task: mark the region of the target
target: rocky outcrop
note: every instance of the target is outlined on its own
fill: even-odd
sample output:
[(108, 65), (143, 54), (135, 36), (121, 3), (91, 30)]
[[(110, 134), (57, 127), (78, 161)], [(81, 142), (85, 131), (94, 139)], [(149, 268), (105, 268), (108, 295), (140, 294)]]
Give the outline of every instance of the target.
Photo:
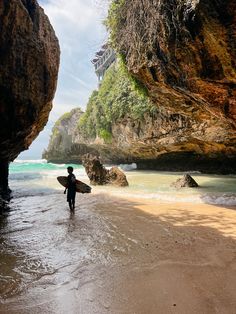
[[(150, 143), (154, 150), (153, 159), (165, 153), (175, 152), (176, 153), (187, 152), (210, 158), (235, 158), (236, 150), (235, 124), (236, 120), (236, 69), (235, 65), (236, 55), (236, 4), (234, 0), (223, 1), (225, 0), (212, 1), (208, 0), (186, 1), (167, 0), (156, 2), (149, 0), (122, 1), (123, 5), (116, 6), (116, 29), (112, 31), (112, 37), (117, 50), (123, 57), (129, 71), (144, 85), (153, 101), (162, 113), (158, 120), (162, 119), (156, 132), (160, 134), (155, 137), (146, 137), (146, 144), (140, 145), (140, 149), (149, 150), (147, 143)], [(111, 13), (114, 14), (114, 5)]]
[(139, 79), (144, 83), (154, 101), (158, 104), (189, 117), (204, 121), (211, 118), (235, 126), (236, 114), (236, 71), (235, 67), (236, 51), (236, 30), (235, 26), (236, 16), (236, 4), (234, 0), (209, 0), (187, 1), (165, 0), (155, 4), (151, 0), (135, 1), (125, 1), (117, 17), (119, 21), (115, 44), (117, 48), (125, 58), (128, 69)]
[[(74, 154), (74, 144), (76, 141), (77, 131), (78, 122), (83, 113), (81, 109), (77, 108), (72, 110), (72, 111), (65, 114), (61, 117), (59, 119), (54, 126), (52, 132), (49, 145), (47, 149), (43, 154), (43, 158), (47, 159), (47, 160), (60, 163), (60, 161), (65, 162), (65, 161), (70, 162), (74, 162), (73, 158)], [(81, 151), (81, 156), (88, 152), (86, 151)], [(83, 137), (82, 139), (78, 138), (79, 142), (84, 142)], [(78, 163), (78, 161), (78, 154), (76, 154), (75, 158)], [(79, 158), (79, 161), (81, 161), (81, 158)]]
[(82, 160), (83, 165), (90, 180), (90, 184), (95, 185), (103, 185), (107, 184), (107, 177), (108, 171), (101, 163), (98, 157), (92, 155), (86, 154), (83, 158), (83, 162)]
[(92, 185), (103, 185), (110, 184), (123, 187), (128, 186), (128, 182), (124, 173), (116, 167), (113, 167), (109, 170), (104, 167), (98, 157), (88, 154), (86, 154), (83, 158), (82, 162), (88, 176)]
[(1, 144), (0, 155), (0, 167), (1, 175), (0, 184), (1, 188), (5, 190), (7, 186), (8, 163), (16, 158), (21, 151), (26, 150), (44, 127), (48, 119), (49, 113), (52, 107), (52, 102), (56, 88), (60, 54), (58, 41), (47, 17), (39, 6), (36, 0), (17, 0), (5, 1), (0, 1), (0, 108), (0, 140)]
[(181, 188), (186, 187), (194, 188), (199, 186), (195, 180), (188, 174), (187, 174), (182, 177), (183, 178), (177, 179), (177, 181), (171, 184), (171, 186), (177, 188), (177, 189)]
[[(197, 170), (206, 173), (220, 173), (224, 174), (236, 172), (235, 166), (236, 162), (235, 155), (227, 156), (227, 150), (223, 148), (223, 144), (217, 144), (203, 141), (204, 135), (207, 130), (204, 129), (204, 122), (200, 127), (194, 120), (188, 119), (182, 115), (169, 113), (169, 116), (161, 110), (157, 110), (149, 114), (145, 113), (142, 119), (135, 119), (128, 116), (118, 120), (112, 124), (112, 141), (109, 145), (99, 138), (93, 139), (85, 138), (79, 133), (77, 127), (78, 122), (71, 122), (77, 120), (68, 114), (65, 122), (63, 116), (54, 128), (49, 146), (43, 157), (50, 162), (57, 163), (81, 163), (83, 155), (89, 153), (100, 158), (101, 162), (107, 164), (124, 164), (137, 163), (138, 169), (146, 170), (150, 169), (172, 171), (188, 171)], [(192, 143), (186, 140), (187, 136), (192, 137)], [(221, 149), (221, 154), (217, 153), (219, 148)], [(234, 144), (232, 142), (232, 152), (234, 148)], [(76, 110), (74, 115), (78, 117)], [(72, 126), (68, 131), (68, 125)]]
[[(145, 0), (119, 1), (113, 3), (110, 15), (111, 36), (113, 43), (129, 71), (136, 80), (145, 88), (155, 107), (148, 110), (138, 118), (131, 114), (130, 107), (127, 103), (132, 92), (131, 88), (127, 89), (124, 98), (124, 88), (119, 84), (120, 94), (113, 98), (107, 86), (111, 87), (106, 80), (101, 83), (102, 95), (98, 91), (99, 97), (106, 95), (108, 99), (105, 107), (112, 108), (112, 115), (108, 110), (104, 112), (100, 102), (97, 109), (89, 112), (93, 118), (92, 123), (96, 124), (95, 116), (110, 117), (110, 130), (112, 138), (109, 144), (97, 139), (84, 139), (75, 136), (71, 151), (67, 158), (73, 155), (73, 160), (80, 160), (83, 153), (93, 150), (93, 154), (100, 156), (102, 162), (117, 163), (137, 163), (139, 169), (173, 170), (182, 171), (198, 170), (207, 173), (236, 173), (236, 134), (235, 130), (236, 108), (236, 69), (235, 65), (236, 55), (236, 3), (232, 0), (196, 0), (167, 0), (159, 1)], [(114, 116), (116, 109), (120, 112), (121, 105), (125, 112), (115, 120)], [(131, 107), (135, 107), (134, 100)]]
[(112, 184), (118, 186), (125, 187), (129, 185), (127, 179), (125, 175), (120, 169), (116, 167), (112, 167), (109, 171), (108, 176), (108, 180), (109, 184)]

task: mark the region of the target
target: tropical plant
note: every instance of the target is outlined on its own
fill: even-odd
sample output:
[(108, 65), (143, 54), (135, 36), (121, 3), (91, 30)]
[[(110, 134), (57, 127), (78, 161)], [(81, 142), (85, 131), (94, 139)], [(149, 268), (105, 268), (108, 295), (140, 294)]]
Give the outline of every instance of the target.
[(125, 69), (120, 61), (111, 66), (107, 71), (100, 86), (99, 90), (93, 92), (88, 102), (86, 111), (80, 119), (78, 125), (79, 132), (85, 137), (90, 138), (96, 138), (97, 135), (102, 138), (107, 142), (111, 141), (112, 135), (112, 124), (116, 123), (116, 121), (127, 116), (134, 119), (143, 119), (145, 113), (151, 112), (155, 106), (150, 101), (146, 94), (141, 92), (134, 88), (134, 84), (130, 80)]

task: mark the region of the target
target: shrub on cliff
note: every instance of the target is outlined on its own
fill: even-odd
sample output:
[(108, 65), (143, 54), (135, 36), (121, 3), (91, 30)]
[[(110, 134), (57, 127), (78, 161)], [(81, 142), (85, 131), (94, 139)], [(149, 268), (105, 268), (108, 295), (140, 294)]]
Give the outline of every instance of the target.
[(78, 126), (79, 131), (84, 136), (90, 138), (94, 138), (97, 136), (102, 137), (108, 143), (112, 137), (112, 124), (118, 120), (128, 116), (134, 119), (142, 119), (146, 112), (151, 112), (153, 108), (152, 104), (146, 96), (136, 91), (132, 83), (129, 79), (125, 71), (119, 62), (118, 64), (114, 64), (110, 69), (108, 69), (102, 82), (99, 90), (93, 92), (89, 100), (86, 111), (79, 121)]

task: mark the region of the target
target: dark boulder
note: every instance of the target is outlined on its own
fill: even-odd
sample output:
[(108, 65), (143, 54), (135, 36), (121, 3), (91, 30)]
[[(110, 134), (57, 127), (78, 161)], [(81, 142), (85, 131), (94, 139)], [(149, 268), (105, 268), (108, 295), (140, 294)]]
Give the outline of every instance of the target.
[(83, 158), (82, 162), (88, 176), (92, 185), (103, 185), (110, 184), (125, 187), (123, 186), (128, 186), (128, 182), (124, 173), (116, 167), (113, 167), (109, 170), (104, 167), (101, 162), (99, 158), (99, 157), (91, 155), (92, 154), (86, 154)]
[(190, 187), (192, 188), (197, 187), (199, 186), (195, 180), (188, 174), (185, 175), (181, 178), (180, 178), (175, 182), (171, 184), (171, 186), (177, 188)]
[(109, 171), (108, 175), (108, 179), (109, 183), (114, 185), (124, 187), (129, 185), (125, 174), (119, 169), (116, 167), (112, 167)]
[(108, 174), (108, 170), (102, 165), (98, 157), (88, 154), (87, 154), (83, 157), (82, 162), (82, 163), (85, 168), (87, 174), (90, 180), (90, 183), (93, 185), (103, 185), (108, 183), (107, 178)]

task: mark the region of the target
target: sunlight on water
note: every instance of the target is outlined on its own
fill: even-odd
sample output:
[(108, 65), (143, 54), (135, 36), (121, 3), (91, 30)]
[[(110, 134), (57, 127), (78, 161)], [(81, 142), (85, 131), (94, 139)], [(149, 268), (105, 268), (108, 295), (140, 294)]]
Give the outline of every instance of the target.
[[(135, 165), (130, 166), (122, 166), (122, 169), (127, 170), (129, 169), (133, 171), (125, 171), (129, 183), (129, 187), (123, 188), (108, 186), (93, 187), (93, 193), (109, 193), (117, 196), (121, 196), (151, 199), (155, 199), (164, 202), (187, 202), (200, 203), (236, 205), (236, 176), (232, 175), (227, 176), (219, 175), (205, 175), (198, 173), (192, 173), (193, 178), (197, 181), (200, 187), (196, 189), (184, 188), (186, 189), (177, 190), (170, 185), (183, 175), (183, 173), (148, 171), (139, 171), (135, 170)], [(19, 161), (15, 162), (10, 165), (10, 184), (16, 196), (58, 193), (63, 190), (55, 178), (58, 176), (67, 175), (66, 164), (59, 165), (48, 163), (44, 160), (30, 161)], [(77, 178), (82, 181), (89, 184), (89, 180), (82, 165), (70, 165), (74, 167), (74, 172)]]
[[(78, 296), (81, 292), (80, 287), (99, 284), (97, 280), (104, 277), (108, 268), (114, 265), (120, 265), (121, 269), (135, 269), (150, 262), (150, 268), (160, 255), (158, 241), (162, 238), (166, 247), (167, 236), (172, 244), (173, 236), (163, 222), (168, 216), (172, 224), (192, 223), (191, 207), (196, 207), (194, 224), (199, 224), (202, 220), (213, 228), (216, 224), (214, 210), (211, 206), (204, 219), (204, 209), (207, 205), (200, 203), (232, 205), (236, 205), (236, 176), (205, 175), (198, 173), (191, 174), (201, 187), (197, 189), (186, 189), (177, 190), (170, 186), (178, 178), (184, 173), (176, 173), (145, 171), (137, 171), (134, 165), (130, 167), (125, 166), (129, 187), (123, 188), (111, 186), (96, 186), (92, 188), (92, 194), (78, 194), (76, 198), (76, 210), (74, 216), (69, 212), (66, 197), (63, 193), (64, 189), (56, 180), (56, 176), (67, 175), (67, 165), (48, 164), (43, 160), (37, 161), (18, 161), (10, 165), (10, 186), (13, 191), (13, 198), (10, 204), (10, 212), (0, 218), (0, 313), (34, 313), (34, 307), (41, 309), (42, 304), (46, 303), (44, 310), (40, 310), (36, 313), (64, 313), (47, 306), (59, 291), (64, 297), (65, 291), (78, 292), (75, 304), (79, 303)], [(75, 174), (77, 178), (89, 184), (89, 180), (82, 165), (73, 165)], [(217, 219), (224, 222), (220, 226), (224, 233), (227, 224), (227, 236), (233, 234), (230, 219), (223, 216)], [(149, 208), (151, 216), (136, 207), (141, 198), (140, 207), (147, 200), (154, 200), (153, 207)], [(154, 244), (153, 235), (156, 231), (158, 240), (155, 244), (155, 249), (148, 250)], [(178, 227), (175, 237), (180, 237), (179, 241), (188, 241), (183, 239)], [(190, 207), (188, 214), (182, 207), (184, 201)], [(162, 215), (160, 212), (160, 206), (166, 207)], [(221, 215), (221, 208), (217, 208), (217, 216)], [(113, 282), (108, 276), (107, 283)], [(68, 299), (67, 305), (74, 304)], [(78, 313), (72, 310), (67, 313)], [(93, 291), (100, 291), (99, 287)], [(197, 256), (201, 255), (200, 250)], [(228, 212), (228, 217), (232, 214)], [(161, 217), (157, 218), (158, 213)]]

